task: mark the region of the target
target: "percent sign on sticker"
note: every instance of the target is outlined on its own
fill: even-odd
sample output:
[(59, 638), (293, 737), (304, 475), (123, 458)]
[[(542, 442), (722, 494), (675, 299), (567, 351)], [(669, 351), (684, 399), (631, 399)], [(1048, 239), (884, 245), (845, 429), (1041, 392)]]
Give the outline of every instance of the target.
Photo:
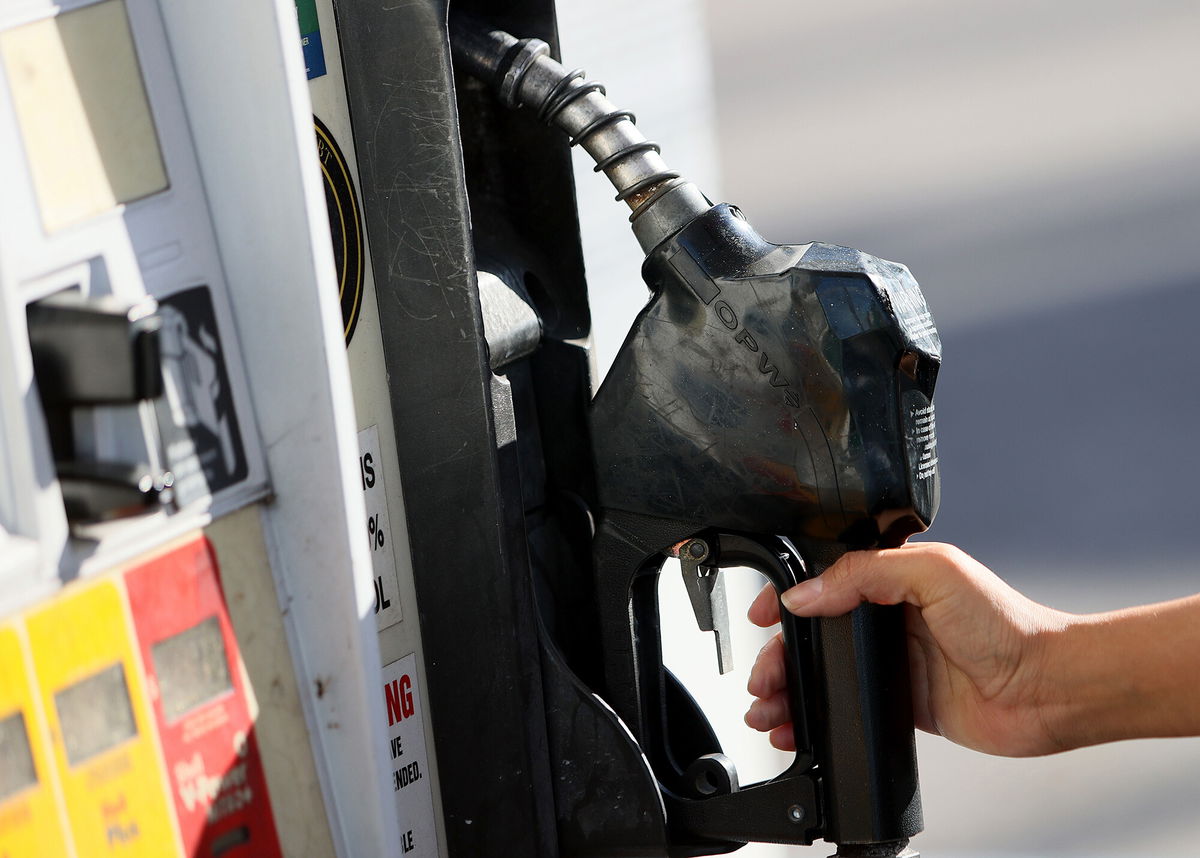
[(368, 532), (372, 551), (377, 550), (383, 546), (385, 541), (385, 537), (382, 529), (378, 523), (378, 513), (368, 518)]

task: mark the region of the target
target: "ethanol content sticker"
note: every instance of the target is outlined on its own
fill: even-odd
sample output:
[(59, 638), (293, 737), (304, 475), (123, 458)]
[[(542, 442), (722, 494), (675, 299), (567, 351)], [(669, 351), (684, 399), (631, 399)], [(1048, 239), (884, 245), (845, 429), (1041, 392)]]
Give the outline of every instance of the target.
[(401, 621), (402, 617), (393, 537), (387, 505), (387, 494), (384, 482), (384, 465), (377, 426), (373, 424), (358, 433), (360, 452), (360, 476), (367, 513), (366, 525), (360, 536), (369, 540), (375, 583), (375, 617), (379, 631)]
[(345, 342), (349, 345), (360, 314), (364, 285), (364, 243), (362, 218), (348, 163), (330, 131), (315, 115), (314, 122), (319, 156), (324, 184), (339, 291)]

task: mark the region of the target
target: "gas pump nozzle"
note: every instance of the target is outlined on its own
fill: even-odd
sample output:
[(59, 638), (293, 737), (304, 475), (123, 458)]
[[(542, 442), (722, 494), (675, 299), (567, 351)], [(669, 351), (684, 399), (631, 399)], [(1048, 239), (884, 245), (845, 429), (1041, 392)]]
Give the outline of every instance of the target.
[(733, 205), (711, 205), (697, 187), (666, 167), (657, 146), (640, 135), (630, 114), (611, 105), (600, 85), (550, 59), (548, 46), (457, 18), (451, 25), (456, 64), (494, 86), (508, 107), (527, 107), (588, 151), (631, 209), (632, 230), (648, 255), (641, 271), (651, 293), (590, 407), (599, 510), (593, 550), (604, 674), (597, 691), (627, 724), (649, 760), (663, 796), (674, 855), (709, 854), (755, 840), (807, 844), (820, 837), (838, 845), (839, 856), (914, 856), (907, 843), (922, 826), (902, 607), (863, 605), (846, 617), (809, 621), (782, 614), (797, 757), (784, 773), (768, 782), (740, 787), (734, 766), (692, 721), (704, 718), (662, 664), (656, 585), (665, 556), (679, 557), (700, 627), (716, 631), (721, 669), (729, 658), (720, 569), (742, 565), (760, 570), (780, 592), (821, 572), (849, 550), (898, 545), (930, 524), (940, 501), (932, 392), (940, 363), (940, 341), (919, 287), (906, 268), (848, 248), (826, 244), (774, 245), (761, 238)]

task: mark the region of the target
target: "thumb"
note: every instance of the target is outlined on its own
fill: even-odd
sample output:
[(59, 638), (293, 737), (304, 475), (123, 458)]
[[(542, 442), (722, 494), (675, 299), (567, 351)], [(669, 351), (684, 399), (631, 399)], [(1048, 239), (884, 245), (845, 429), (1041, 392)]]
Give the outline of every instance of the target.
[(796, 615), (810, 617), (820, 616), (829, 617), (845, 614), (864, 602), (880, 604), (896, 604), (904, 602), (923, 607), (931, 600), (934, 591), (939, 585), (936, 570), (947, 568), (947, 553), (958, 550), (951, 546), (934, 543), (915, 543), (892, 549), (852, 551), (844, 555), (819, 576), (800, 583), (783, 593), (780, 598), (785, 608)]

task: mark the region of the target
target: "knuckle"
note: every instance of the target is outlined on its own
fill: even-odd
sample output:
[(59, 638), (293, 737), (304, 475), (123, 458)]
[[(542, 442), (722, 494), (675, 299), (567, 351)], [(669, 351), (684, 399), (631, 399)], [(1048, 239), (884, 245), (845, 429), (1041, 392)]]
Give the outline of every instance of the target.
[(861, 578), (866, 570), (864, 552), (860, 551), (852, 551), (845, 554), (826, 570), (823, 577), (827, 586), (844, 587)]
[(847, 552), (830, 570), (834, 573), (833, 586), (844, 595), (851, 592), (857, 595), (860, 600), (865, 598), (865, 592), (879, 589), (874, 585), (878, 582), (881, 569), (880, 555), (878, 551), (864, 550)]
[(953, 545), (945, 543), (923, 543), (923, 551), (928, 555), (928, 559), (936, 563), (942, 572), (961, 572), (964, 568), (967, 555), (960, 549)]
[(961, 577), (973, 577), (974, 570), (979, 566), (966, 552), (956, 546), (947, 544), (941, 546), (939, 557), (947, 571)]
[(954, 546), (948, 543), (936, 542), (923, 542), (921, 543), (916, 543), (915, 547), (933, 557), (943, 559), (951, 559), (958, 553), (958, 549)]

